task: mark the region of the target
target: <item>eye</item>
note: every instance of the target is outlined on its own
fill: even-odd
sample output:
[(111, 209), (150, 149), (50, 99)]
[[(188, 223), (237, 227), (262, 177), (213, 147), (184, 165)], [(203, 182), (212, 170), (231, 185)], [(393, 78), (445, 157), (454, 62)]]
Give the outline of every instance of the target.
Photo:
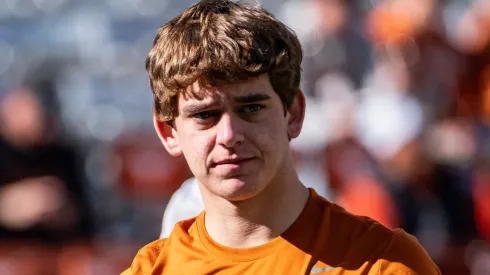
[(200, 112), (192, 115), (193, 118), (200, 120), (208, 120), (217, 117), (219, 114), (219, 112), (215, 111), (203, 111), (205, 112)]
[(240, 112), (247, 114), (253, 114), (258, 112), (264, 108), (264, 106), (260, 104), (248, 104), (250, 105), (246, 105), (241, 108), (240, 107)]

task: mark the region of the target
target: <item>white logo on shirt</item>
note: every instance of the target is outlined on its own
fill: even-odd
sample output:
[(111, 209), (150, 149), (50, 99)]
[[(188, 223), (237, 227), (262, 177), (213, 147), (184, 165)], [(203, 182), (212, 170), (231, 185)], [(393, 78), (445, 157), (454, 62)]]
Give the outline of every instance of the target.
[(316, 266), (316, 263), (311, 269), (310, 274), (317, 274), (330, 271), (334, 269), (339, 267), (341, 265), (337, 266), (333, 266), (320, 268)]

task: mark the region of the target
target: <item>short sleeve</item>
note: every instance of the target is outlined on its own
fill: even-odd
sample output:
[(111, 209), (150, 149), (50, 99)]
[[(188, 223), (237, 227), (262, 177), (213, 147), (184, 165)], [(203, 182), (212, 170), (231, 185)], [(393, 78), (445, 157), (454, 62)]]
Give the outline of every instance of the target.
[(379, 261), (379, 274), (382, 275), (394, 274), (407, 275), (437, 275), (441, 274), (440, 270), (414, 236), (410, 235), (401, 229), (394, 230), (394, 232), (384, 251), (383, 255)]

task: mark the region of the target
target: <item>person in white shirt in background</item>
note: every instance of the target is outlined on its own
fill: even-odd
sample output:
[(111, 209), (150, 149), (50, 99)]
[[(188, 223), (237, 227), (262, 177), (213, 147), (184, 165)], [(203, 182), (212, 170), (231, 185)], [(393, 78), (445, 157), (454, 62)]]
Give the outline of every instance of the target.
[(180, 188), (173, 194), (167, 205), (163, 216), (162, 229), (160, 234), (160, 238), (167, 238), (177, 222), (183, 220), (197, 216), (200, 212), (204, 210), (204, 206), (199, 189), (198, 185), (194, 177), (192, 177), (184, 182)]

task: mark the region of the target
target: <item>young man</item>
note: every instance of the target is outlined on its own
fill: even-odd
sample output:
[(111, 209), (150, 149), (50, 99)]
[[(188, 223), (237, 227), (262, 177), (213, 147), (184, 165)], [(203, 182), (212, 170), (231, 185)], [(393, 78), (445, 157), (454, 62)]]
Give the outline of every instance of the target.
[(139, 251), (131, 266), (124, 274), (341, 274), (440, 274), (438, 269), (415, 238), (400, 230), (389, 230), (369, 218), (355, 216), (322, 198), (312, 189), (305, 188), (295, 173), (289, 142), (300, 134), (305, 110), (304, 94), (299, 90), (302, 52), (297, 38), (288, 28), (259, 6), (223, 0), (203, 0), (166, 24), (159, 30), (147, 60), (147, 68), (155, 100), (155, 128), (165, 147), (172, 156), (184, 156), (198, 183), (205, 209), (199, 216), (178, 223), (168, 238), (150, 243)]

